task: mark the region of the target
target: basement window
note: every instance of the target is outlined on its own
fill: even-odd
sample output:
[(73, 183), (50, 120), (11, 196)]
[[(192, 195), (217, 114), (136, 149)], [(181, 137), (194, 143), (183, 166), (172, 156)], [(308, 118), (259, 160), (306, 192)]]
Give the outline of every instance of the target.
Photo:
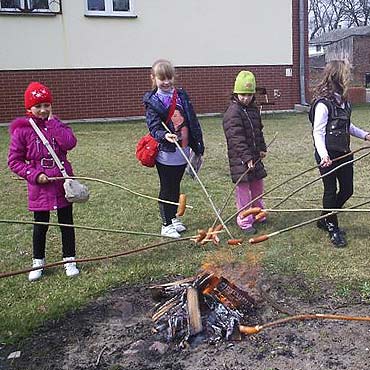
[(50, 14), (48, 15), (62, 14), (62, 7), (61, 0), (0, 0), (0, 13), (10, 14), (25, 15), (43, 14), (45, 15)]
[(128, 17), (135, 18), (138, 16), (134, 12), (133, 4), (134, 0), (86, 0), (86, 7), (85, 16), (95, 16), (118, 17)]

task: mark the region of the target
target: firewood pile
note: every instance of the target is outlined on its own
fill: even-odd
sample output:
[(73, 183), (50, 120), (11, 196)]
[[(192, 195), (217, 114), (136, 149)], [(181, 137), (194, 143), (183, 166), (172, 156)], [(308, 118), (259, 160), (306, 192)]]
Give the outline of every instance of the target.
[(153, 299), (161, 300), (153, 310), (152, 318), (154, 325), (153, 331), (162, 335), (166, 341), (178, 344), (180, 348), (186, 347), (194, 342), (205, 341), (212, 343), (222, 340), (240, 340), (242, 336), (239, 329), (241, 323), (249, 323), (250, 319), (255, 316), (256, 300), (249, 294), (225, 278), (211, 273), (205, 273), (195, 277), (161, 285), (151, 286)]

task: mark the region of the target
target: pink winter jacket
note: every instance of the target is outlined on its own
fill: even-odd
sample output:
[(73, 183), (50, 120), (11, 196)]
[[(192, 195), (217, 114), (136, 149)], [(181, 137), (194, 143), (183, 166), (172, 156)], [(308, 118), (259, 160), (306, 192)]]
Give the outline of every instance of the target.
[[(8, 165), (11, 171), (23, 178), (27, 180), (28, 188), (28, 205), (30, 211), (47, 211), (54, 210), (68, 206), (70, 204), (65, 198), (65, 194), (63, 186), (63, 180), (53, 181), (46, 184), (39, 184), (35, 182), (37, 178), (42, 172), (49, 177), (58, 177), (62, 176), (58, 167), (53, 162), (52, 157), (30, 124), (27, 117), (22, 117), (14, 120), (11, 124), (9, 130), (11, 138), (10, 142), (8, 158)], [(32, 117), (41, 130), (46, 138), (52, 146), (57, 155), (64, 166), (68, 175), (73, 176), (73, 172), (71, 164), (67, 160), (67, 151), (72, 149), (76, 146), (77, 140), (73, 133), (72, 129), (54, 117), (50, 121)], [(41, 162), (43, 158), (47, 159)]]

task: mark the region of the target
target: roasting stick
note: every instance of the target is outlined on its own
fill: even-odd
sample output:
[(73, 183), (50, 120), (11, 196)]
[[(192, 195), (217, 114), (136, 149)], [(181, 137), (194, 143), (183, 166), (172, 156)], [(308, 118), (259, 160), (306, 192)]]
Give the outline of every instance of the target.
[[(83, 229), (95, 231), (99, 231), (124, 234), (136, 235), (151, 236), (165, 238), (169, 239), (173, 239), (172, 237), (164, 236), (160, 234), (154, 233), (143, 232), (127, 230), (115, 229), (103, 228), (87, 226), (80, 225), (76, 225), (46, 222), (42, 222), (22, 220), (18, 220), (0, 219), (0, 223), (15, 224), (27, 224), (40, 225), (69, 227), (70, 228)], [(202, 236), (203, 232), (205, 236), (205, 230), (199, 230), (197, 235), (189, 237), (183, 238), (178, 238), (175, 240), (187, 240), (189, 239), (198, 242), (197, 237)], [(221, 229), (217, 231), (214, 231), (210, 234), (217, 234), (223, 232)]]
[[(250, 244), (254, 244), (265, 241), (272, 237), (283, 233), (289, 231), (293, 230), (300, 227), (325, 218), (335, 214), (339, 212), (337, 211), (333, 211), (328, 213), (312, 219), (303, 222), (274, 232), (273, 233), (261, 235), (253, 238), (250, 238), (249, 241)], [(356, 208), (360, 207), (366, 204), (370, 203), (370, 200), (367, 201), (360, 204), (349, 207), (349, 209)]]
[[(219, 212), (220, 217), (228, 204), (231, 197), (233, 195), (236, 188), (241, 181), (252, 169), (253, 168), (247, 168), (245, 172), (239, 177), (237, 181), (234, 185), (232, 189), (228, 195), (223, 205), (219, 211)], [(276, 132), (274, 136), (266, 147), (267, 150), (273, 143), (275, 141), (278, 134), (278, 132)], [(212, 225), (212, 229), (213, 228), (216, 226), (217, 220), (217, 216)], [(262, 158), (258, 158), (255, 162), (254, 165), (255, 165), (262, 160)]]
[[(67, 177), (48, 177), (48, 179), (53, 181), (54, 180), (74, 179), (78, 179), (92, 181), (110, 185), (127, 191), (135, 195), (149, 199), (155, 200), (158, 201), (165, 203), (179, 206), (179, 203), (173, 202), (167, 200), (163, 200), (161, 199), (136, 192), (124, 186), (120, 185), (104, 180), (90, 177), (74, 176), (69, 176)], [(194, 208), (190, 205), (186, 205), (187, 208), (192, 209)]]
[[(225, 220), (225, 224), (229, 222), (242, 211), (249, 207), (257, 200), (261, 198), (286, 184), (291, 181), (319, 167), (320, 167), (320, 165), (316, 165), (303, 171), (291, 177), (267, 191), (257, 197), (253, 199), (239, 210), (233, 214), (228, 218)], [(356, 153), (363, 150), (370, 149), (370, 146), (363, 146), (342, 156), (333, 159), (332, 162), (334, 162)]]
[[(152, 249), (157, 248), (161, 246), (173, 243), (193, 240), (197, 242), (197, 240), (200, 236), (199, 232), (197, 235), (188, 237), (168, 240), (147, 246), (132, 250), (130, 250), (113, 254), (94, 257), (80, 258), (76, 258), (75, 261), (77, 263), (81, 263), (92, 262), (120, 257), (138, 253)], [(0, 273), (0, 279), (21, 274), (40, 269), (40, 267), (36, 267), (32, 268), (29, 268), (17, 271)], [(76, 227), (76, 225), (60, 224), (55, 223), (35, 222), (28, 222), (5, 220), (0, 220), (0, 224), (2, 222), (10, 223), (7, 221), (11, 221), (11, 223), (30, 223), (48, 225), (53, 226), (57, 226)], [(129, 232), (122, 230), (98, 229), (99, 228), (83, 227), (79, 226), (79, 228), (94, 229), (94, 230), (114, 232), (135, 234), (148, 235), (148, 233), (143, 233)], [(60, 261), (48, 264), (46, 264), (41, 268), (50, 268), (65, 264), (65, 261)]]
[(320, 211), (337, 212), (346, 212), (353, 213), (370, 212), (369, 208), (354, 209), (348, 208), (296, 208), (288, 209), (266, 208), (261, 208), (255, 207), (249, 209), (242, 212), (243, 216), (245, 217), (251, 214), (257, 215), (258, 214), (262, 212), (270, 213), (273, 212), (289, 213), (302, 212), (316, 212)]
[[(181, 147), (177, 141), (174, 141), (174, 143), (179, 150), (182, 155), (191, 169), (193, 173), (205, 194), (212, 208), (221, 224), (229, 236), (229, 237), (233, 239), (233, 237), (231, 233), (222, 219), (211, 198), (211, 197), (203, 184), (191, 163)], [(172, 133), (164, 122), (162, 122), (163, 127), (164, 127), (167, 132), (172, 134)]]
[(370, 317), (367, 316), (363, 317), (329, 314), (300, 314), (291, 316), (268, 323), (261, 325), (252, 326), (248, 326), (240, 325), (238, 330), (243, 334), (251, 335), (256, 334), (260, 332), (265, 329), (270, 328), (284, 324), (288, 322), (297, 320), (301, 321), (306, 320), (329, 320), (352, 321), (363, 321), (370, 322)]
[(303, 189), (312, 184), (329, 175), (333, 173), (339, 169), (347, 165), (355, 162), (362, 159), (367, 156), (370, 155), (370, 151), (365, 154), (359, 157), (344, 163), (336, 167), (322, 175), (308, 182), (300, 187), (296, 189), (285, 197), (285, 198), (278, 202), (273, 208), (277, 208), (278, 207), (286, 201), (292, 196)]
[[(294, 198), (289, 198), (297, 202), (315, 202), (322, 201), (322, 198), (304, 198), (296, 197)], [(353, 195), (352, 194), (351, 199), (369, 199), (370, 197), (370, 195), (366, 196)], [(282, 196), (268, 196), (263, 198), (273, 200), (280, 200), (285, 198)]]

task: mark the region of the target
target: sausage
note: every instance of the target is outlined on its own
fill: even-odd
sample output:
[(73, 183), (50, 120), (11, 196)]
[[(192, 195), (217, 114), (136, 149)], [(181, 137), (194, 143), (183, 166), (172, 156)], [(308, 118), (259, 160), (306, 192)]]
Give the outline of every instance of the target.
[(251, 327), (249, 326), (239, 325), (239, 329), (240, 333), (250, 335), (256, 334), (260, 332), (263, 329), (262, 326), (256, 325), (258, 326)]
[(259, 207), (254, 207), (250, 208), (241, 212), (240, 213), (239, 215), (241, 219), (242, 219), (252, 214), (259, 214), (261, 212), (261, 208)]
[(213, 233), (213, 228), (211, 227), (210, 226), (207, 232), (206, 236), (201, 243), (201, 245), (203, 245), (212, 240), (213, 236), (212, 231)]
[(180, 194), (179, 199), (179, 203), (177, 211), (176, 216), (183, 216), (185, 212), (186, 208), (186, 194)]
[(243, 239), (229, 239), (227, 243), (230, 245), (241, 245), (243, 243)]
[(200, 243), (204, 238), (205, 240), (205, 238), (207, 234), (205, 230), (201, 229), (199, 229), (198, 232), (198, 234), (195, 240), (196, 243)]
[[(218, 246), (220, 242), (220, 240), (217, 233), (214, 233), (212, 236), (212, 241), (215, 246)], [(223, 225), (221, 224), (220, 224), (216, 226), (213, 231), (215, 232), (220, 231), (223, 229)]]
[(222, 224), (218, 224), (214, 229), (213, 231), (218, 232), (216, 231), (221, 231), (223, 229), (223, 225)]
[(268, 240), (269, 236), (267, 235), (262, 235), (258, 236), (254, 238), (249, 239), (249, 243), (252, 244), (254, 244), (265, 241), (266, 240)]
[(255, 220), (258, 221), (265, 218), (267, 216), (267, 212), (263, 211), (259, 212), (255, 217)]

